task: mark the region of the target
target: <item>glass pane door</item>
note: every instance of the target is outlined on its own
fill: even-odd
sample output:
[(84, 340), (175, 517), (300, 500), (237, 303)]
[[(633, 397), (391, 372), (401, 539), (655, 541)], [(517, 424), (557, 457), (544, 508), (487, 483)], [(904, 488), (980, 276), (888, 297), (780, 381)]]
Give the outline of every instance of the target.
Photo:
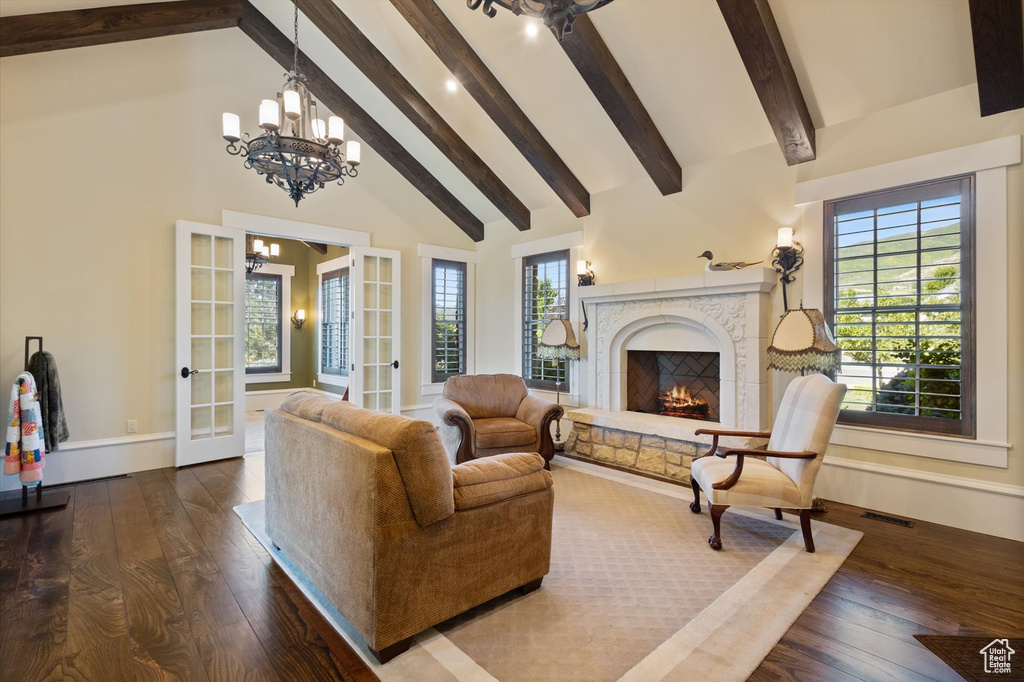
[(356, 315), (356, 333), (353, 337), (355, 363), (356, 367), (350, 391), (350, 399), (368, 409), (386, 412), (400, 413), (400, 304), (400, 251), (353, 247), (353, 290)]
[(244, 234), (235, 229), (179, 221), (177, 227), (177, 339), (178, 419), (176, 457), (178, 466), (240, 455), (244, 450), (244, 367), (239, 334), (243, 326)]

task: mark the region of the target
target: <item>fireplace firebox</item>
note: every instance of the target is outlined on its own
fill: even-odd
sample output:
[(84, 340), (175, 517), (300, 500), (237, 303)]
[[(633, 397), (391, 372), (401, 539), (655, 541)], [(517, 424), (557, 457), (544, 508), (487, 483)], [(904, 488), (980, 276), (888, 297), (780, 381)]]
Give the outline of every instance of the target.
[(719, 354), (711, 352), (685, 352), (675, 351), (629, 350), (627, 354), (627, 409), (631, 411), (659, 414), (668, 416), (718, 422), (720, 394)]

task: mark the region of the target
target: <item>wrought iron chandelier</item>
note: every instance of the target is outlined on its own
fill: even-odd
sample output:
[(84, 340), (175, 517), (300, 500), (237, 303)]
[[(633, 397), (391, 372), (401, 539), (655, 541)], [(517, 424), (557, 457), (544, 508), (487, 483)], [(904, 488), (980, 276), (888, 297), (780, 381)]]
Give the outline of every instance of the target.
[(241, 134), (238, 114), (223, 113), (223, 138), (228, 141), (227, 153), (244, 158), (244, 166), (265, 177), (267, 183), (276, 185), (286, 191), (297, 206), (301, 199), (335, 181), (342, 186), (346, 177), (355, 178), (358, 174), (357, 167), (360, 162), (360, 143), (353, 140), (344, 143), (344, 122), (339, 116), (329, 116), (327, 122), (317, 116), (317, 104), (311, 97), (306, 85), (306, 77), (299, 71), (298, 8), (295, 3), (293, 68), (286, 75), (286, 82), (275, 100), (263, 99), (259, 108), (259, 127), (264, 131), (260, 136), (250, 139), (248, 133)]
[(572, 25), (577, 15), (592, 11), (610, 3), (613, 0), (466, 0), (469, 10), (475, 10), (483, 4), (483, 13), (492, 19), (496, 14), (495, 3), (517, 15), (522, 15), (542, 19), (544, 24), (555, 31), (557, 38), (561, 43), (564, 34), (572, 32)]
[(246, 271), (247, 276), (251, 275), (265, 265), (269, 263), (271, 259), (276, 259), (280, 253), (280, 246), (274, 243), (266, 244), (261, 239), (257, 239), (252, 235), (246, 235), (246, 251), (245, 255)]

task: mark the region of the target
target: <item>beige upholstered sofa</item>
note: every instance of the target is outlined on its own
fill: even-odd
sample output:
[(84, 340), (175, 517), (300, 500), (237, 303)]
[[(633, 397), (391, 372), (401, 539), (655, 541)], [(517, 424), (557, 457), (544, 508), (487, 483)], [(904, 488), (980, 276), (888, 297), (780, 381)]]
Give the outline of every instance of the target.
[(526, 385), (521, 377), (508, 374), (472, 375), (451, 377), (445, 383), (442, 396), (434, 400), (434, 408), (442, 422), (440, 432), (452, 462), (461, 463), (482, 457), (511, 452), (536, 452), (544, 458), (547, 470), (554, 455), (554, 446), (551, 434), (551, 424), (562, 416), (564, 409), (554, 403), (529, 395)]
[(429, 422), (365, 410), (321, 395), (303, 392), (290, 395), (277, 410), (266, 411), (266, 529), (274, 544), (280, 548), (356, 629), (382, 663), (406, 650), (415, 634), (515, 588), (536, 589), (549, 570), (553, 501), (550, 473), (543, 470), (543, 460), (536, 454), (509, 454), (452, 467), (435, 428)]

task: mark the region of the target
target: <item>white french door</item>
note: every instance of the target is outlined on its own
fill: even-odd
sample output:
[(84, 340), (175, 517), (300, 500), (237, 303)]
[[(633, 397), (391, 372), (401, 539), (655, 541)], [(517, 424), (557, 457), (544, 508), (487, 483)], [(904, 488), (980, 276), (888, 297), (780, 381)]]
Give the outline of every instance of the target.
[(352, 349), (353, 364), (349, 387), (349, 398), (352, 403), (376, 411), (400, 413), (401, 402), (400, 287), (400, 251), (366, 247), (352, 247), (350, 275), (354, 316), (353, 322)]
[(178, 220), (176, 224), (176, 408), (176, 466), (182, 466), (244, 454), (244, 307), (245, 295), (244, 230)]

